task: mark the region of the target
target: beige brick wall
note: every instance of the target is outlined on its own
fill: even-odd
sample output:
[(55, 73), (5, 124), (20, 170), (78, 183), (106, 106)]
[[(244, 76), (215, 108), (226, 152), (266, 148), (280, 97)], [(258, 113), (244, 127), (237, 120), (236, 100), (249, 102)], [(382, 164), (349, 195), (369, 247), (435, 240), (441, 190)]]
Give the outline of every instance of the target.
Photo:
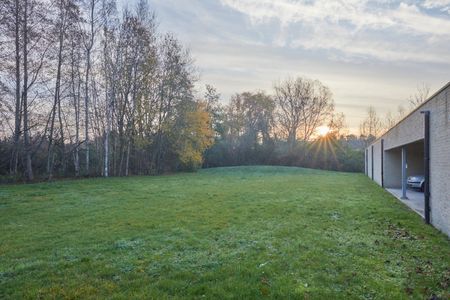
[(398, 149), (393, 149), (385, 151), (384, 160), (384, 183), (386, 188), (401, 188), (401, 174), (402, 176), (401, 169), (401, 150), (397, 148)]
[[(431, 222), (434, 226), (450, 236), (450, 113), (449, 109), (450, 83), (445, 88), (438, 93), (433, 98), (394, 127), (383, 136), (384, 142), (384, 150), (395, 150), (395, 148), (421, 140), (424, 136), (424, 118), (420, 111), (426, 110), (430, 110), (430, 184)], [(380, 139), (373, 144), (374, 148), (374, 178), (377, 183), (381, 184), (381, 168), (377, 167), (381, 158), (381, 151), (377, 151), (380, 147)], [(386, 158), (386, 151), (385, 153), (385, 172), (394, 172), (386, 164), (390, 162), (390, 158)], [(369, 157), (369, 178), (371, 174), (371, 158)], [(389, 182), (395, 183), (391, 176)], [(390, 176), (385, 173), (385, 180)], [(371, 153), (369, 145), (369, 156)]]
[(374, 176), (373, 180), (379, 184), (380, 185), (382, 184), (381, 173), (381, 142), (380, 140), (373, 144), (374, 148), (374, 157), (373, 161), (374, 165)]
[(432, 224), (450, 236), (450, 128), (449, 119), (450, 117), (448, 100), (449, 102), (450, 87), (443, 91), (432, 101), (426, 107), (431, 111), (430, 116), (430, 168), (431, 216)]
[(372, 153), (371, 146), (369, 146), (367, 150), (368, 155), (367, 162), (367, 176), (370, 178), (372, 178)]

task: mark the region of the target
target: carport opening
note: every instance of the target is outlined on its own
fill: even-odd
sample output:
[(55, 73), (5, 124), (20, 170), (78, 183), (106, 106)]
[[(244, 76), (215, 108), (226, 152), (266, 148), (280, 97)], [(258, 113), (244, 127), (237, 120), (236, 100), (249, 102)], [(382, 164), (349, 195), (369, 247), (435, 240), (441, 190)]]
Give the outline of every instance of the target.
[[(424, 185), (425, 166), (424, 155), (424, 140), (419, 140), (419, 141), (384, 151), (384, 184), (387, 190), (423, 217), (424, 215), (424, 209), (425, 199), (423, 191)], [(405, 155), (406, 167), (406, 189), (404, 193), (402, 187), (403, 181), (402, 168), (403, 155)], [(406, 198), (402, 197), (406, 194)]]

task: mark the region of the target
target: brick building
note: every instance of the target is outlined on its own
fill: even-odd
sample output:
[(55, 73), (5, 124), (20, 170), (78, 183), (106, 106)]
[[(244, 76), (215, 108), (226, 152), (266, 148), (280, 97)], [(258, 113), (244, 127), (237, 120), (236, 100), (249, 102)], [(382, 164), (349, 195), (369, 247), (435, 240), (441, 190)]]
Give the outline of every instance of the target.
[[(366, 166), (366, 175), (395, 195), (403, 202), (424, 217), (425, 221), (450, 236), (450, 102), (450, 81), (425, 102), (367, 147), (365, 156)], [(406, 180), (410, 176), (424, 176), (423, 191), (408, 189)]]

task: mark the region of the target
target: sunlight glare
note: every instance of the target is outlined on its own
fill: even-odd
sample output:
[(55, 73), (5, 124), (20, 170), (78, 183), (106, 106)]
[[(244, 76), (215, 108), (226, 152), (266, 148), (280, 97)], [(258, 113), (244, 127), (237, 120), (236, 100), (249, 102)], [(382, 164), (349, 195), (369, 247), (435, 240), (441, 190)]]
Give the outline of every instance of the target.
[(327, 126), (322, 126), (318, 127), (317, 131), (319, 135), (319, 136), (323, 137), (327, 135), (330, 131), (330, 128)]

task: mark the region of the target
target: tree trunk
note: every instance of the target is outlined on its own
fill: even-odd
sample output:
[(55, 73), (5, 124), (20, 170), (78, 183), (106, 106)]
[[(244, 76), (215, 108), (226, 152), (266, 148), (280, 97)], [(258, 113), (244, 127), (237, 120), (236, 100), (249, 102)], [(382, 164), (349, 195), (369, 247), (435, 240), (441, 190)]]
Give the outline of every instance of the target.
[(89, 103), (89, 85), (90, 61), (90, 48), (87, 52), (87, 62), (86, 66), (85, 85), (85, 134), (85, 138), (86, 160), (86, 175), (89, 175), (90, 172), (89, 167), (89, 160), (90, 162), (89, 155)]
[(53, 175), (54, 157), (54, 138), (53, 138), (56, 113), (56, 109), (58, 108), (58, 114), (60, 130), (60, 138), (63, 137), (62, 134), (63, 130), (62, 129), (63, 123), (62, 125), (60, 98), (60, 89), (61, 75), (62, 57), (63, 43), (64, 35), (63, 24), (60, 24), (59, 41), (58, 57), (57, 68), (56, 80), (55, 85), (54, 104), (53, 104), (51, 121), (49, 138), (49, 142), (47, 166), (48, 179), (52, 179)]
[(124, 139), (122, 135), (120, 133), (119, 138), (119, 152), (120, 158), (118, 170), (118, 176), (122, 176), (123, 168), (124, 156), (124, 152), (125, 154), (123, 143), (124, 145), (123, 139)]
[(19, 0), (16, 0), (15, 3), (15, 75), (16, 79), (15, 100), (16, 100), (15, 107), (15, 117), (14, 140), (13, 149), (12, 153), (10, 169), (10, 174), (17, 177), (19, 154), (19, 144), (21, 124), (21, 118), (22, 114), (21, 111), (22, 107), (21, 94), (21, 89), (20, 60), (20, 15)]
[(85, 86), (85, 138), (86, 160), (86, 175), (90, 174), (90, 156), (89, 133), (89, 85), (91, 65), (91, 51), (93, 46), (94, 40), (94, 20), (95, 0), (90, 0), (90, 34), (88, 43), (86, 47), (86, 63)]
[(53, 154), (53, 144), (54, 126), (56, 114), (57, 97), (55, 93), (54, 101), (51, 112), (50, 130), (49, 133), (48, 149), (47, 156), (47, 174), (49, 181), (52, 177), (53, 163), (54, 159)]
[(61, 159), (61, 163), (62, 173), (65, 177), (67, 175), (66, 172), (66, 158), (65, 147), (64, 130), (64, 126), (62, 118), (61, 103), (61, 99), (59, 94), (58, 99), (58, 115), (60, 127), (60, 143)]
[(118, 147), (117, 138), (117, 134), (116, 134), (114, 135), (113, 136), (113, 151), (112, 155), (113, 163), (112, 161), (113, 172), (113, 176), (117, 176), (118, 173), (117, 168), (117, 156), (118, 152), (117, 151)]
[(75, 54), (74, 52), (76, 45), (73, 41), (72, 43), (71, 48), (71, 81), (72, 89), (73, 101), (75, 116), (75, 136), (74, 159), (74, 164), (75, 176), (78, 177), (80, 176), (79, 148), (80, 144), (80, 138), (79, 134), (80, 128), (80, 85), (81, 80), (79, 70), (79, 65), (76, 66), (76, 70), (78, 77), (76, 81), (75, 76), (75, 64), (80, 62), (75, 60)]
[[(65, 154), (64, 127), (62, 119), (60, 90), (61, 88), (61, 71), (63, 60), (63, 51), (65, 34), (66, 18), (66, 8), (62, 0), (61, 0), (59, 10), (59, 23), (56, 24), (57, 28), (59, 31), (58, 40), (59, 44), (58, 53), (57, 69), (55, 85), (54, 99), (54, 103), (52, 111), (52, 117), (50, 129), (49, 146), (47, 166), (48, 178), (49, 179), (53, 178), (54, 160), (54, 140), (53, 136), (55, 123), (56, 109), (58, 110), (59, 132), (60, 138), (59, 143), (61, 154), (61, 162), (63, 174), (65, 175)], [(72, 72), (73, 70), (73, 63), (72, 65)], [(73, 78), (73, 72), (72, 74), (72, 80)], [(72, 52), (73, 55), (73, 49)]]
[(297, 133), (296, 129), (291, 129), (288, 134), (288, 145), (290, 150), (294, 149), (294, 147), (296, 143), (296, 137)]
[(129, 164), (131, 148), (131, 137), (128, 137), (127, 149), (126, 160), (125, 172), (125, 176), (128, 176), (129, 174)]
[[(104, 144), (104, 177), (108, 177), (109, 175), (109, 140), (111, 128), (111, 114), (110, 101), (110, 97), (108, 97), (108, 92), (105, 94), (107, 95), (106, 100), (106, 126)], [(108, 86), (106, 86), (106, 91), (108, 88)]]
[(30, 136), (28, 121), (28, 71), (28, 49), (27, 45), (28, 41), (28, 23), (27, 25), (28, 18), (27, 13), (28, 15), (28, 0), (24, 0), (24, 7), (23, 30), (23, 91), (22, 95), (23, 109), (23, 115), (24, 137), (24, 149), (26, 168), (26, 180), (29, 182), (33, 180), (32, 161), (31, 155)]

